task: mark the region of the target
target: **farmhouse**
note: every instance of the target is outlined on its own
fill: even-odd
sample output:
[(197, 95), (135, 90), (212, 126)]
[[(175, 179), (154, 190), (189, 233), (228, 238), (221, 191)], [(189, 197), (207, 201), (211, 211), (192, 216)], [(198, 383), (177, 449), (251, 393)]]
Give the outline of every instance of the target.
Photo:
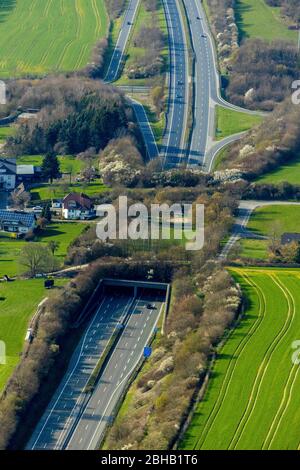
[(90, 219), (95, 217), (95, 212), (92, 200), (86, 195), (82, 193), (74, 193), (69, 194), (63, 199), (62, 208), (62, 214), (64, 219), (71, 220), (82, 219), (80, 220)]
[(14, 159), (6, 159), (0, 158), (0, 190), (12, 190), (15, 188), (16, 182), (16, 160)]
[(0, 210), (0, 231), (17, 234), (18, 235), (23, 235), (34, 229), (36, 226), (36, 219), (35, 215), (31, 213), (27, 213), (19, 211), (14, 211)]

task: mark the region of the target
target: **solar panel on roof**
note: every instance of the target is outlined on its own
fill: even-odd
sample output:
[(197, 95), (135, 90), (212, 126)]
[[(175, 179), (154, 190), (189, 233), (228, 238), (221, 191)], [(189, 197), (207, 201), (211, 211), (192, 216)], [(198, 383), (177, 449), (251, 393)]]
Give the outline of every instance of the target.
[(33, 224), (34, 220), (35, 219), (33, 214), (27, 213), (13, 212), (2, 210), (0, 210), (0, 220), (1, 222), (12, 223), (21, 223), (27, 226), (31, 226)]

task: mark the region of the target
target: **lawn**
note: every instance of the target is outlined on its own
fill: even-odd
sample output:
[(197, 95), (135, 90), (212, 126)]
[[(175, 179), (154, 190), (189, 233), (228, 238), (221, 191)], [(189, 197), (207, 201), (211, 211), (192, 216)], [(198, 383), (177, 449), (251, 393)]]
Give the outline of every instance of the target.
[[(49, 294), (45, 289), (43, 280), (23, 280), (10, 283), (0, 283), (0, 341), (4, 341), (6, 345), (6, 365), (0, 365), (0, 394), (5, 384), (19, 360), (20, 354), (23, 348), (25, 335), (31, 318), (35, 312), (38, 304)], [(55, 280), (55, 284), (59, 286), (67, 282), (65, 279)]]
[[(60, 164), (60, 171), (63, 173), (72, 173), (72, 175), (76, 175), (80, 173), (84, 165), (82, 161), (71, 155), (64, 156), (57, 156)], [(42, 155), (26, 155), (17, 157), (17, 164), (20, 165), (22, 164), (27, 165), (41, 166), (44, 158)]]
[[(162, 30), (166, 37), (168, 33), (166, 20), (163, 6), (161, 0), (159, 3), (159, 8), (157, 12), (147, 11), (143, 2), (140, 3), (136, 19), (128, 45), (126, 59), (125, 67), (129, 68), (136, 58), (142, 57), (145, 53), (145, 49), (134, 45), (134, 41), (142, 27), (149, 27), (153, 26), (158, 27)], [(124, 72), (116, 84), (121, 85), (139, 85), (141, 86), (146, 84), (146, 79), (129, 79)], [(168, 49), (166, 40), (166, 46), (162, 52), (162, 56), (167, 64), (169, 51)]]
[[(67, 255), (67, 250), (72, 241), (79, 236), (87, 225), (79, 222), (59, 222), (57, 223), (53, 222), (44, 230), (40, 236), (36, 237), (36, 241), (42, 243), (46, 244), (53, 240), (59, 243), (59, 247), (56, 253), (56, 255), (62, 264), (63, 258)], [(4, 233), (0, 233), (0, 277), (6, 274), (10, 276), (20, 275), (25, 268), (19, 264), (19, 255), (22, 248), (27, 242), (23, 240), (18, 240), (8, 237)]]
[(285, 449), (298, 449), (300, 440), (300, 397), (298, 392), (300, 385), (299, 367), (292, 362), (292, 343), (300, 338), (300, 271), (285, 270), (237, 269), (231, 271), (241, 286), (247, 301), (247, 307), (243, 317), (238, 326), (230, 332), (224, 346), (219, 350), (204, 398), (197, 407), (190, 425), (181, 444), (182, 449), (208, 449), (212, 450), (227, 449)]
[(273, 205), (259, 208), (254, 211), (248, 223), (248, 228), (257, 234), (262, 235), (269, 235), (275, 230), (281, 234), (285, 232), (300, 232), (300, 206), (294, 205)]
[(300, 154), (298, 157), (290, 161), (285, 164), (280, 166), (275, 170), (262, 176), (256, 180), (259, 183), (273, 184), (277, 184), (283, 182), (287, 182), (291, 184), (296, 184), (300, 185)]
[(14, 133), (14, 129), (15, 128), (7, 126), (9, 127), (0, 127), (0, 144), (3, 144), (8, 137), (13, 135)]
[(52, 71), (68, 71), (77, 70), (83, 67), (90, 61), (92, 49), (98, 39), (107, 36), (108, 26), (108, 18), (104, 0), (74, 0), (70, 1), (54, 0), (43, 1), (39, 0), (8, 0), (0, 3), (0, 48), (1, 52), (0, 75), (3, 78), (28, 74), (43, 74)]
[(256, 260), (267, 260), (268, 256), (268, 242), (269, 241), (265, 240), (242, 239), (240, 242), (242, 256), (248, 258)]
[(33, 203), (38, 203), (42, 201), (47, 201), (53, 199), (60, 199), (64, 197), (71, 192), (82, 192), (91, 197), (97, 196), (108, 189), (103, 183), (101, 179), (99, 179), (87, 184), (79, 183), (75, 183), (69, 184), (69, 181), (58, 183), (56, 182), (51, 185), (50, 183), (45, 183), (31, 189), (31, 195)]
[(297, 32), (289, 29), (280, 16), (280, 8), (276, 7), (271, 7), (266, 4), (265, 0), (236, 0), (236, 11), (237, 25), (238, 25), (241, 37), (256, 38), (260, 38), (269, 41), (280, 39), (293, 41), (297, 41)]
[[(285, 232), (300, 232), (300, 206), (278, 205), (270, 205), (272, 206), (262, 207), (257, 209), (253, 212), (247, 227), (257, 235), (270, 236), (275, 235), (280, 236)], [(267, 259), (268, 247), (268, 240), (258, 240), (244, 239), (240, 241), (242, 249), (242, 256), (255, 259)]]
[(217, 106), (216, 111), (216, 130), (217, 140), (220, 140), (231, 135), (245, 131), (246, 131), (261, 123), (263, 119), (262, 116), (245, 113), (235, 111), (230, 109)]

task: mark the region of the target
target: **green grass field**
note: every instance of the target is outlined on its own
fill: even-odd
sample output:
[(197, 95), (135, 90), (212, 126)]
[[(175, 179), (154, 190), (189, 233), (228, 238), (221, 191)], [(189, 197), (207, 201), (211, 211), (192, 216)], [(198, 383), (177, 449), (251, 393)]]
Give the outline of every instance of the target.
[(0, 144), (3, 144), (10, 135), (11, 137), (14, 133), (14, 128), (12, 127), (0, 127)]
[[(45, 289), (43, 280), (22, 280), (9, 283), (0, 283), (0, 341), (4, 341), (6, 345), (6, 365), (0, 365), (0, 394), (5, 384), (19, 360), (20, 353), (22, 352), (25, 336), (29, 323), (30, 319), (36, 311), (37, 306), (43, 298), (47, 297), (48, 293)], [(54, 281), (57, 286), (63, 285), (67, 280), (64, 279)]]
[(217, 106), (216, 111), (216, 132), (217, 140), (220, 140), (228, 136), (248, 130), (261, 123), (263, 119), (261, 116), (244, 113), (235, 111), (230, 109)]
[(250, 218), (248, 225), (248, 228), (257, 234), (262, 235), (269, 235), (273, 231), (274, 227), (282, 233), (285, 232), (300, 232), (300, 205), (272, 205), (270, 206), (262, 207), (255, 210)]
[(58, 199), (62, 198), (71, 192), (83, 192), (91, 197), (97, 196), (108, 189), (103, 183), (101, 179), (98, 179), (88, 184), (76, 183), (68, 184), (68, 182), (64, 185), (57, 183), (50, 184), (46, 183), (42, 184), (39, 186), (31, 189), (32, 202), (37, 203), (48, 200), (54, 199)]
[(285, 164), (280, 166), (275, 170), (262, 176), (255, 181), (258, 183), (277, 184), (283, 182), (287, 182), (291, 184), (300, 185), (300, 154), (298, 157), (292, 160)]
[[(66, 156), (57, 156), (60, 164), (60, 169), (62, 173), (69, 173), (71, 169), (73, 175), (79, 174), (82, 169), (84, 165), (82, 161), (77, 159), (75, 156), (68, 155)], [(27, 155), (23, 156), (17, 156), (17, 164), (41, 166), (44, 158), (42, 155)]]
[[(58, 250), (55, 254), (62, 263), (64, 258), (67, 253), (67, 249), (73, 240), (79, 236), (87, 225), (79, 222), (59, 222), (57, 223), (53, 222), (44, 230), (40, 236), (36, 237), (36, 241), (42, 243), (46, 244), (53, 240), (60, 243)], [(10, 276), (20, 275), (25, 268), (19, 264), (19, 255), (22, 248), (27, 242), (23, 240), (18, 240), (8, 237), (4, 233), (0, 233), (0, 277), (6, 274)]]
[(269, 41), (279, 39), (294, 41), (297, 41), (297, 32), (288, 29), (288, 27), (284, 22), (280, 15), (280, 8), (268, 6), (264, 0), (236, 0), (236, 11), (237, 25), (238, 25), (241, 37), (256, 38), (260, 38)]
[[(284, 205), (273, 205), (256, 209), (252, 214), (247, 227), (257, 235), (270, 236), (274, 233), (279, 236), (285, 232), (300, 232), (300, 206)], [(249, 258), (266, 260), (267, 258), (269, 240), (241, 239), (242, 256)]]
[(300, 397), (298, 392), (300, 385), (299, 366), (292, 364), (292, 343), (300, 338), (300, 271), (285, 270), (237, 269), (231, 272), (241, 286), (247, 299), (247, 308), (244, 316), (240, 323), (229, 335), (223, 347), (219, 350), (204, 399), (198, 406), (181, 445), (182, 449), (281, 449), (299, 449), (300, 437)]
[(0, 67), (0, 74), (1, 78), (31, 74), (43, 74), (52, 71), (68, 71), (80, 69), (90, 61), (92, 49), (97, 40), (107, 35), (108, 19), (104, 0), (48, 0), (44, 1), (38, 0), (8, 0), (0, 3), (0, 48), (1, 52)]

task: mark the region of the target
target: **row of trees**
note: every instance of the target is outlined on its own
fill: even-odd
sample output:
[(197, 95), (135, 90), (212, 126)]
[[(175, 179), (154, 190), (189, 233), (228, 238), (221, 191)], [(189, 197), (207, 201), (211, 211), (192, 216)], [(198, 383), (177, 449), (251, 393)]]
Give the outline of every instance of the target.
[(259, 39), (248, 39), (242, 45), (232, 62), (230, 76), (229, 84), (226, 90), (226, 95), (230, 101), (237, 105), (253, 109), (259, 109), (267, 111), (273, 110), (276, 104), (282, 101), (291, 94), (291, 85), (294, 80), (298, 79), (299, 74), (298, 59), (298, 51), (294, 44), (283, 41), (274, 41), (269, 43)]
[(113, 18), (113, 20), (119, 17), (124, 10), (125, 4), (126, 4), (126, 0), (105, 0), (106, 7), (109, 15), (112, 20)]
[(239, 32), (236, 24), (235, 11), (235, 0), (207, 0), (210, 14), (210, 19), (216, 40), (220, 63), (223, 70), (227, 70), (230, 66), (232, 56), (237, 50), (239, 46)]
[(283, 16), (286, 16), (292, 19), (295, 23), (295, 25), (299, 25), (300, 13), (300, 8), (299, 1), (297, 0), (266, 0), (267, 4), (273, 7), (281, 7), (281, 12)]
[(300, 115), (300, 106), (293, 105), (290, 96), (284, 102), (277, 106), (275, 111), (259, 126), (244, 138), (230, 148), (221, 166), (223, 168), (235, 168), (253, 178), (278, 167), (278, 165), (289, 162), (299, 154), (300, 144), (300, 129), (299, 125)]
[(166, 38), (162, 30), (159, 26), (159, 21), (158, 8), (161, 8), (161, 0), (145, 0), (145, 9), (150, 12), (152, 16), (150, 24), (142, 25), (134, 35), (133, 38), (133, 46), (136, 47), (143, 48), (143, 54), (136, 54), (126, 66), (125, 71), (129, 79), (149, 78), (158, 76), (163, 72), (164, 66), (164, 59), (162, 55), (162, 51), (165, 46)]

